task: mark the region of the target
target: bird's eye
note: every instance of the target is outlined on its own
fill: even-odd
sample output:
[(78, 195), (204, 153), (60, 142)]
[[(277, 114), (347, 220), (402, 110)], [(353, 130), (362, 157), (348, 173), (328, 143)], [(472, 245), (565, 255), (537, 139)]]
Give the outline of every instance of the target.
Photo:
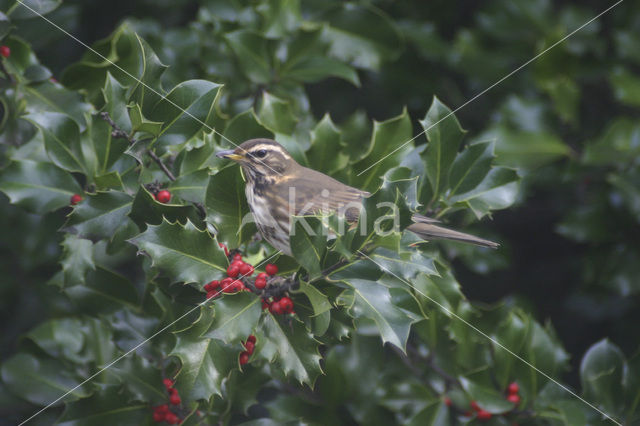
[(258, 158), (263, 158), (267, 155), (267, 151), (263, 149), (262, 149), (254, 152), (253, 155)]

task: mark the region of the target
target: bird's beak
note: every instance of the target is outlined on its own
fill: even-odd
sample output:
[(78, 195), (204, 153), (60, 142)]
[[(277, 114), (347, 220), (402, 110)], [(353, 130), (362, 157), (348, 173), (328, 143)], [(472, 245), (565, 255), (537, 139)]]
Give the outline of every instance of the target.
[(244, 155), (236, 154), (234, 150), (224, 150), (216, 153), (216, 156), (220, 158), (229, 159), (235, 161), (240, 161), (244, 159)]

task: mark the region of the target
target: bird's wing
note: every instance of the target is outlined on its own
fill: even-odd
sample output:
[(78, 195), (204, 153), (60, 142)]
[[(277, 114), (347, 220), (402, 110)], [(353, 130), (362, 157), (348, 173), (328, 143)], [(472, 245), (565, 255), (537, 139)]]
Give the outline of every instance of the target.
[(305, 168), (305, 173), (301, 176), (280, 186), (279, 196), (286, 199), (292, 213), (299, 216), (320, 213), (329, 213), (336, 212), (346, 217), (347, 221), (352, 222), (358, 219), (362, 205), (362, 200), (368, 193), (341, 183), (321, 173)]

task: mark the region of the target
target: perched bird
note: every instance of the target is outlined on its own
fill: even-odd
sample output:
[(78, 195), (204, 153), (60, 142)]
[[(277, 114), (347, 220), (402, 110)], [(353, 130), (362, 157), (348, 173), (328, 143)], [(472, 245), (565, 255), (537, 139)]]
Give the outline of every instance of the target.
[[(240, 164), (243, 169), (246, 179), (245, 194), (259, 231), (264, 239), (287, 255), (291, 255), (290, 240), (291, 216), (302, 216), (317, 213), (327, 213), (336, 212), (345, 217), (348, 222), (356, 222), (360, 215), (363, 200), (370, 193), (346, 185), (320, 172), (301, 166), (291, 156), (278, 142), (268, 139), (252, 139), (244, 142), (235, 149), (216, 152), (218, 157), (232, 160)], [(439, 221), (415, 213), (412, 217), (413, 223), (406, 228), (425, 240), (438, 239), (449, 239), (491, 248), (496, 248), (499, 244), (472, 235), (452, 230), (436, 225)]]

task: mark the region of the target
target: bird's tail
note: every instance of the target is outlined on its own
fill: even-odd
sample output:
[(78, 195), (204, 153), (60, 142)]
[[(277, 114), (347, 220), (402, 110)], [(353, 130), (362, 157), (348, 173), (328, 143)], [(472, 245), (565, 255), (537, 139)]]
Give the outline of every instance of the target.
[(476, 236), (445, 228), (434, 224), (435, 220), (426, 218), (430, 220), (422, 220), (418, 219), (417, 222), (407, 227), (408, 230), (416, 234), (420, 237), (426, 240), (439, 239), (445, 239), (458, 241), (496, 249), (499, 245), (499, 244)]

